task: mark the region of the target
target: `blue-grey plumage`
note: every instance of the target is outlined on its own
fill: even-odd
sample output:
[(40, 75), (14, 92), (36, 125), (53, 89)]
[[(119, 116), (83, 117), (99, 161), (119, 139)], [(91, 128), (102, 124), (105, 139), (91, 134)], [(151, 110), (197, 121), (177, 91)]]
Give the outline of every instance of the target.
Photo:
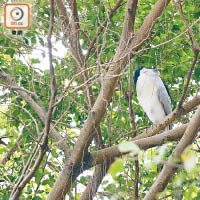
[(172, 112), (171, 98), (167, 86), (164, 81), (160, 78), (160, 72), (155, 69), (139, 68), (135, 73), (134, 78), (134, 82), (136, 86), (137, 97), (139, 102), (139, 103), (150, 120), (153, 124), (156, 124), (162, 121), (165, 117), (166, 116)]

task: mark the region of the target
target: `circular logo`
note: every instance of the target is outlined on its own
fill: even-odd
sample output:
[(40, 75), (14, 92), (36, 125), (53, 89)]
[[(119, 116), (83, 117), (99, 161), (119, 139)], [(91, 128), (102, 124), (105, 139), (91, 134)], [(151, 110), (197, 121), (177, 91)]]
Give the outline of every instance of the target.
[(13, 8), (10, 12), (10, 16), (14, 21), (18, 21), (22, 19), (24, 15), (24, 14), (23, 10), (19, 7), (17, 7)]

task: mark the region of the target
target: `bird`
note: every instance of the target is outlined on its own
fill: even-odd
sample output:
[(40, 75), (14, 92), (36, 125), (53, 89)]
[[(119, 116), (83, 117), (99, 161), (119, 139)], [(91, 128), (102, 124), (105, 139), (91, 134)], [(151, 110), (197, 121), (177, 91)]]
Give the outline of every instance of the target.
[[(136, 86), (137, 99), (143, 110), (149, 119), (153, 124), (157, 124), (161, 122), (166, 116), (172, 112), (172, 102), (168, 87), (167, 86), (165, 82), (160, 77), (160, 73), (157, 69), (143, 68), (139, 68), (135, 71), (134, 78), (134, 82)], [(172, 128), (171, 124), (170, 126), (165, 129), (165, 131), (166, 131)]]

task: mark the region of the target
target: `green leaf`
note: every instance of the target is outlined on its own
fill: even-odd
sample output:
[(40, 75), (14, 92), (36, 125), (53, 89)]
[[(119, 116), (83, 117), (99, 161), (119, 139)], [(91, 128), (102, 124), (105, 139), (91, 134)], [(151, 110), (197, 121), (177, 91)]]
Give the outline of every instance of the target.
[(181, 155), (181, 158), (183, 162), (184, 167), (187, 172), (191, 172), (195, 167), (196, 166), (197, 154), (196, 152), (192, 150), (192, 145), (188, 147), (187, 148)]
[(41, 200), (43, 199), (37, 196), (35, 196), (32, 200)]
[(32, 64), (36, 64), (40, 63), (40, 59), (36, 58), (38, 59), (32, 58), (31, 61)]
[(119, 159), (115, 161), (111, 166), (109, 170), (109, 172), (113, 178), (116, 178), (117, 173), (123, 172), (124, 170), (123, 162), (124, 164), (123, 160)]
[(129, 142), (124, 142), (118, 145), (118, 147), (119, 151), (123, 153), (124, 152), (130, 152), (136, 154), (140, 151), (140, 149), (134, 142), (128, 141)]
[(11, 48), (10, 48), (6, 50), (5, 54), (9, 54), (11, 58), (13, 58), (15, 53), (15, 50)]

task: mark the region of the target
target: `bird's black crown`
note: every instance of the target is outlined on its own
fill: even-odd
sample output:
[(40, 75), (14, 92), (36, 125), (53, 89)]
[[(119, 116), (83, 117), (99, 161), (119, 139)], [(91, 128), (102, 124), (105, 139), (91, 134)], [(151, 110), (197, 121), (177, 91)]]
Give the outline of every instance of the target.
[(135, 85), (136, 85), (138, 78), (140, 75), (140, 71), (144, 68), (140, 67), (135, 71), (134, 77), (133, 77)]

